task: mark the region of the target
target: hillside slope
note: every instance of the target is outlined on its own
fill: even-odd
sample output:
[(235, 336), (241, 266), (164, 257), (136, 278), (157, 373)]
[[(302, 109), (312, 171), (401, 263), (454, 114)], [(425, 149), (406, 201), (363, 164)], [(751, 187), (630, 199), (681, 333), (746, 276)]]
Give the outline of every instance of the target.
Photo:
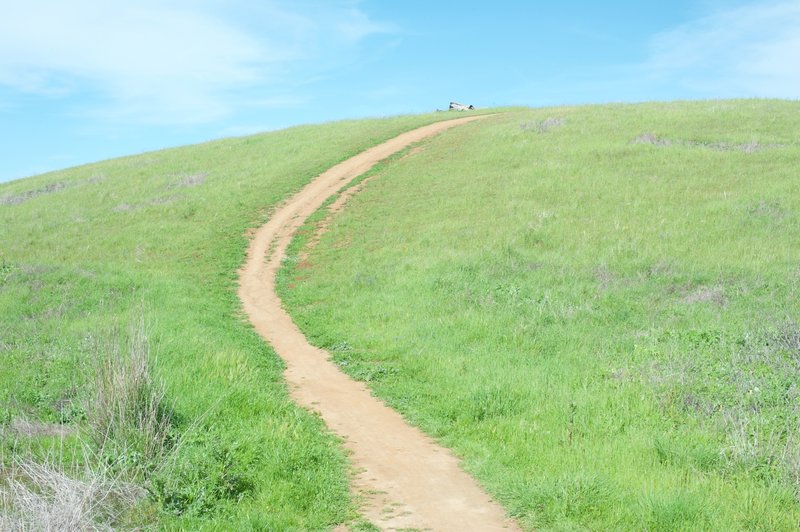
[(796, 250), (800, 237), (800, 103), (768, 100), (596, 106), (512, 111), (479, 129), (457, 130), (378, 170), (341, 213), (331, 218), (322, 210), (292, 247), (281, 278), (280, 295), (301, 329), (349, 374), (363, 381), (410, 420), (464, 457), (466, 466), (526, 527), (547, 529), (792, 530), (800, 520), (800, 339), (800, 258)]
[(150, 492), (135, 514), (121, 517), (122, 522), (193, 528), (322, 529), (356, 517), (349, 497), (346, 464), (342, 451), (317, 418), (291, 404), (281, 377), (282, 364), (242, 318), (235, 288), (237, 270), (244, 260), (248, 229), (264, 223), (271, 208), (331, 165), (403, 131), (451, 116), (434, 114), (378, 120), (352, 121), (305, 127), (123, 158), (0, 185), (0, 391), (2, 485), (14, 473), (13, 462), (21, 456), (55, 459), (68, 467), (81, 462), (84, 446), (95, 452), (92, 434), (106, 357), (147, 352), (155, 378), (166, 381), (166, 410), (175, 405), (166, 439), (167, 459), (155, 464), (133, 441), (104, 446), (93, 460), (133, 474)]

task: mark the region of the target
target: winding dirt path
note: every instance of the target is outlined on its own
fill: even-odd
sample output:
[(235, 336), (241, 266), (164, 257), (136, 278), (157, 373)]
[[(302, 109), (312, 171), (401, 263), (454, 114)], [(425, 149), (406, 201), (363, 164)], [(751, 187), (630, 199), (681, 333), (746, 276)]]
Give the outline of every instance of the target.
[(240, 271), (239, 296), (252, 324), (286, 362), (285, 376), (294, 400), (301, 405), (320, 414), (328, 426), (343, 439), (355, 469), (354, 487), (363, 502), (362, 509), (366, 518), (385, 530), (408, 528), (441, 531), (474, 531), (517, 530), (516, 525), (505, 516), (505, 512), (460, 467), (455, 457), (417, 429), (407, 424), (399, 414), (374, 397), (364, 385), (346, 376), (329, 359), (328, 353), (311, 345), (283, 309), (275, 290), (275, 277), (293, 235), (309, 216), (342, 187), (380, 161), (413, 143), (458, 125), (481, 119), (484, 115), (439, 122), (403, 134), (339, 164), (322, 174), (276, 210), (269, 221), (256, 232), (249, 248), (246, 263)]

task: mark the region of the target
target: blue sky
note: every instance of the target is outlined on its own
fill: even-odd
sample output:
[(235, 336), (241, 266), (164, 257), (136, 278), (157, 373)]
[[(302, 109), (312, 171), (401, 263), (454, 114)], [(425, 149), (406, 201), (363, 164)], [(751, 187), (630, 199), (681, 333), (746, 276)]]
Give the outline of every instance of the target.
[(451, 100), (482, 106), (509, 105), (544, 106), (566, 104), (742, 97), (800, 98), (800, 0), (750, 1), (699, 0), (590, 2), (466, 1), (454, 2), (366, 0), (140, 0), (134, 2), (115, 0), (0, 0), (0, 181), (126, 154), (332, 119), (424, 112), (446, 107)]

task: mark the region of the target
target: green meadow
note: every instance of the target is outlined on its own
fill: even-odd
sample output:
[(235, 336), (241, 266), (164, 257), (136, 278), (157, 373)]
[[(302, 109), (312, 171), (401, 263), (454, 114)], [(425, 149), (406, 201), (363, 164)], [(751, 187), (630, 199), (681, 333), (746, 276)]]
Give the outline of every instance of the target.
[[(321, 208), (293, 243), (278, 282), (284, 304), (311, 341), (329, 350), (339, 366), (462, 459), (463, 465), (527, 530), (794, 530), (800, 520), (800, 103), (774, 99), (502, 110), (496, 116), (455, 128), (379, 164), (361, 190), (336, 217)], [(317, 417), (291, 403), (281, 375), (283, 364), (247, 323), (236, 294), (236, 272), (244, 259), (249, 231), (265, 222), (274, 206), (332, 165), (411, 128), (455, 116), (440, 113), (309, 126), (138, 155), (0, 184), (0, 483), (0, 526), (22, 518), (11, 485), (37, 489), (31, 464), (43, 464), (86, 483), (96, 476), (117, 484), (93, 523), (115, 527), (223, 530), (329, 530), (341, 523), (366, 528), (348, 491), (349, 466), (341, 445)]]
[[(792, 530), (800, 526), (800, 179), (800, 104), (794, 101), (744, 100), (514, 110), (448, 132), (374, 169), (363, 189), (332, 220), (324, 207), (295, 240), (279, 282), (284, 303), (311, 341), (329, 350), (339, 366), (463, 459), (464, 466), (526, 529), (657, 530)], [(307, 247), (322, 226), (328, 227), (312, 250)]]
[[(316, 417), (292, 404), (281, 376), (283, 364), (246, 323), (236, 293), (236, 271), (244, 260), (248, 229), (264, 224), (272, 207), (332, 165), (401, 132), (451, 116), (434, 114), (377, 120), (346, 121), (225, 140), (108, 161), (0, 185), (0, 474), (0, 486), (17, 477), (20, 456), (88, 476), (104, 470), (104, 475), (146, 488), (135, 509), (109, 520), (112, 526), (157, 524), (168, 529), (325, 529), (358, 516), (348, 493), (348, 467), (341, 447)], [(141, 440), (139, 428), (112, 431), (118, 438), (97, 437), (97, 426), (106, 427), (95, 411), (104, 390), (105, 361), (111, 356), (139, 360), (148, 359), (153, 381), (135, 389), (133, 396), (164, 381), (163, 410), (168, 423), (159, 452), (151, 452)]]

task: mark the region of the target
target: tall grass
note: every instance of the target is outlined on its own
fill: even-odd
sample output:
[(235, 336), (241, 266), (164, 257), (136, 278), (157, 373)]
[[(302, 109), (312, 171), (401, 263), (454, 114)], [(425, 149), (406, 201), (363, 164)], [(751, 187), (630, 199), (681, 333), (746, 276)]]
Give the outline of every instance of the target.
[(115, 461), (122, 460), (129, 471), (143, 473), (161, 463), (169, 449), (173, 410), (167, 399), (163, 381), (155, 379), (150, 366), (154, 361), (144, 319), (132, 326), (126, 339), (116, 338), (104, 343), (104, 347), (98, 355), (98, 367), (94, 387), (95, 395), (86, 408), (90, 433), (95, 445), (104, 454), (112, 455)]
[[(153, 376), (151, 368), (153, 357), (144, 319), (140, 317), (125, 336), (115, 331), (95, 342), (93, 393), (85, 407), (87, 441), (81, 435), (65, 442), (63, 432), (59, 454), (52, 448), (38, 457), (30, 441), (26, 453), (23, 446), (17, 447), (8, 464), (0, 468), (5, 485), (0, 487), (3, 499), (1, 518), (4, 530), (43, 530), (54, 531), (103, 530), (122, 525), (129, 525), (122, 518), (129, 518), (144, 499), (154, 474), (168, 466), (172, 408), (167, 400), (164, 384)], [(64, 443), (79, 448), (80, 463), (65, 460)], [(29, 435), (36, 434), (36, 424), (19, 425)]]

